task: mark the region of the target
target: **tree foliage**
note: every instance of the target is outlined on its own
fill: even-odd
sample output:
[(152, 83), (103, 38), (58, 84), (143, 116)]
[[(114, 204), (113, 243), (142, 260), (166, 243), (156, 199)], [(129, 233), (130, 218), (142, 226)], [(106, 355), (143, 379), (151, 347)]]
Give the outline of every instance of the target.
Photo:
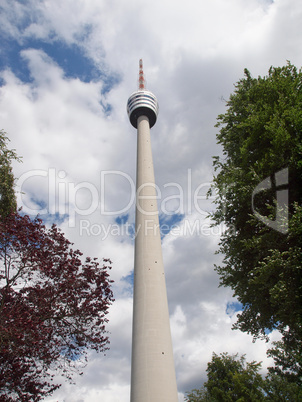
[(272, 373), (266, 376), (264, 384), (265, 400), (277, 402), (302, 402), (302, 388), (297, 383), (290, 381), (282, 375), (275, 374)]
[(11, 164), (13, 160), (19, 160), (15, 152), (7, 148), (8, 137), (0, 130), (0, 401), (37, 401), (50, 394), (61, 385), (53, 382), (54, 370), (70, 380), (74, 372), (79, 371), (86, 361), (88, 349), (103, 352), (108, 349), (109, 341), (106, 328), (108, 310), (113, 300), (109, 275), (111, 261), (105, 258), (102, 265), (97, 259), (87, 258), (83, 260), (81, 251), (72, 249), (72, 245), (55, 225), (48, 230), (38, 218), (32, 220), (18, 212), (14, 190), (14, 177)]
[(31, 220), (28, 216), (24, 216), (16, 210), (17, 206), (14, 190), (14, 177), (11, 164), (13, 160), (19, 160), (15, 152), (7, 147), (8, 138), (4, 132), (0, 130), (0, 401), (38, 401), (59, 387), (53, 379), (53, 371), (60, 372), (62, 376), (71, 380), (73, 372), (78, 372), (85, 365), (88, 349), (103, 353), (108, 347), (109, 343), (106, 328), (108, 310), (113, 300), (109, 275), (111, 261), (105, 258), (102, 265), (97, 259), (86, 258), (84, 261), (81, 251), (72, 249), (72, 245), (55, 225), (48, 230), (38, 218)]
[(11, 162), (14, 160), (20, 160), (14, 150), (10, 150), (7, 146), (8, 138), (3, 130), (0, 130), (0, 216), (5, 216), (11, 212), (16, 210), (17, 206), (15, 194), (14, 189), (14, 176), (12, 170)]
[(252, 362), (246, 362), (245, 356), (238, 357), (238, 354), (230, 356), (226, 352), (219, 355), (213, 353), (212, 360), (208, 363), (207, 370), (207, 380), (200, 389), (194, 389), (186, 394), (186, 402), (233, 402), (272, 401), (297, 402), (302, 400), (302, 391), (297, 384), (293, 384), (282, 377), (275, 374), (270, 374), (264, 380), (259, 372), (262, 363)]
[[(213, 186), (217, 189), (216, 210), (212, 217), (215, 224), (226, 223), (227, 229), (221, 239), (219, 251), (224, 254), (224, 264), (215, 268), (220, 276), (221, 285), (231, 287), (238, 299), (243, 305), (243, 311), (239, 314), (235, 328), (250, 333), (255, 337), (266, 337), (267, 332), (276, 328), (281, 331), (287, 348), (297, 352), (298, 344), (302, 339), (302, 73), (289, 63), (281, 68), (270, 68), (268, 76), (253, 78), (247, 69), (244, 77), (235, 86), (235, 90), (227, 103), (227, 112), (219, 116), (217, 127), (221, 128), (216, 138), (223, 149), (223, 156), (214, 158), (215, 177)], [(291, 365), (297, 378), (301, 377), (301, 361)], [(282, 365), (288, 363), (279, 359), (277, 363), (282, 371)]]
[(214, 400), (223, 401), (259, 401), (263, 400), (263, 393), (262, 389), (263, 385), (263, 380), (261, 376), (258, 372), (262, 363), (255, 363), (257, 362), (246, 363), (244, 355), (237, 359), (238, 355), (230, 356), (228, 354), (224, 353), (219, 356), (214, 353), (211, 362), (208, 363), (207, 373), (208, 379), (205, 386), (209, 394)]
[(105, 328), (107, 321), (106, 315), (113, 300), (108, 271), (110, 260), (104, 260), (104, 264), (100, 265), (97, 259), (87, 258), (83, 263), (80, 251), (71, 249), (71, 244), (54, 224), (49, 230), (45, 227), (40, 219), (31, 220), (28, 216), (13, 213), (0, 222), (0, 396), (1, 400), (20, 400), (24, 401), (37, 400), (53, 391), (58, 385), (52, 383), (50, 369), (60, 370), (63, 376), (70, 378), (72, 368), (76, 368), (80, 361), (84, 363), (88, 348), (101, 352), (108, 348), (108, 338)]
[(213, 397), (212, 399), (204, 386), (203, 386), (199, 389), (194, 389), (189, 392), (186, 393), (185, 397), (185, 401), (188, 402), (214, 402), (213, 399)]

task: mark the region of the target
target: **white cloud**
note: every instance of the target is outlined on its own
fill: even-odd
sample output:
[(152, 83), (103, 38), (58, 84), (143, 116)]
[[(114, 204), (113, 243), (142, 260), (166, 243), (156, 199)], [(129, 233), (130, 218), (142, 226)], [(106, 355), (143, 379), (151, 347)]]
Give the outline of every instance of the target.
[[(211, 157), (221, 152), (215, 141), (215, 124), (217, 115), (225, 111), (225, 102), (246, 66), (254, 76), (266, 74), (270, 65), (284, 65), (287, 59), (299, 67), (302, 63), (300, 25), (302, 6), (299, 0), (284, 1), (244, 0), (187, 2), (164, 0), (159, 3), (117, 0), (110, 2), (91, 0), (45, 1), (13, 2), (3, 1), (3, 10), (0, 21), (6, 36), (22, 45), (23, 66), (29, 69), (31, 81), (23, 83), (9, 68), (0, 74), (4, 84), (0, 89), (0, 115), (2, 127), (9, 135), (12, 145), (23, 158), (23, 163), (15, 166), (16, 177), (29, 173), (23, 189), (26, 193), (22, 197), (27, 206), (38, 207), (37, 201), (48, 203), (70, 214), (95, 204), (95, 211), (87, 216), (75, 216), (75, 226), (70, 228), (67, 218), (61, 226), (75, 246), (91, 256), (110, 257), (113, 261), (112, 277), (115, 281), (114, 288), (117, 299), (110, 312), (111, 349), (105, 357), (92, 354), (84, 375), (76, 380), (76, 386), (66, 384), (48, 401), (91, 402), (99, 400), (106, 402), (129, 400), (131, 326), (131, 294), (128, 283), (122, 279), (130, 274), (133, 268), (133, 242), (122, 232), (119, 236), (115, 216), (100, 214), (103, 206), (117, 212), (129, 203), (131, 182), (135, 180), (136, 134), (126, 115), (126, 100), (137, 87), (138, 59), (143, 56), (148, 87), (157, 95), (160, 105), (159, 120), (151, 132), (156, 178), (163, 198), (177, 194), (179, 186), (183, 189), (184, 220), (178, 224), (181, 234), (172, 232), (163, 239), (163, 247), (180, 402), (185, 391), (200, 386), (205, 378), (206, 365), (213, 352), (246, 353), (248, 360), (264, 360), (264, 370), (268, 363), (265, 354), (268, 345), (259, 341), (253, 344), (250, 336), (230, 329), (236, 317), (227, 314), (227, 304), (233, 301), (231, 289), (218, 288), (219, 279), (213, 268), (222, 258), (214, 255), (218, 241), (218, 233), (211, 233), (202, 213), (197, 213), (193, 200), (196, 189), (204, 184), (204, 189), (212, 179)], [(87, 83), (67, 76), (62, 65), (43, 50), (43, 41), (78, 45), (104, 74), (99, 79)], [(117, 77), (121, 80), (106, 92), (104, 78)], [(200, 210), (207, 212), (214, 206), (202, 200), (198, 202)], [(129, 223), (135, 222), (133, 201), (129, 209)], [(125, 175), (108, 173), (104, 184), (101, 172), (118, 171)], [(109, 115), (102, 105), (110, 105), (112, 109)], [(72, 189), (78, 189), (75, 197), (71, 197)], [(196, 223), (199, 231), (190, 232)], [(164, 186), (174, 181), (178, 186)], [(37, 175), (29, 176), (34, 169)]]

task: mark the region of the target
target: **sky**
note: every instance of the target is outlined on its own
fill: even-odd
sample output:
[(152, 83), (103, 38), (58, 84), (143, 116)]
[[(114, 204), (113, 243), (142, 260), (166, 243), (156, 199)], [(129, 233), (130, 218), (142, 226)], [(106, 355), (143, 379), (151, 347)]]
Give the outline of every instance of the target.
[[(201, 386), (206, 379), (206, 367), (213, 353), (246, 354), (247, 360), (262, 361), (262, 375), (273, 362), (265, 356), (270, 344), (259, 340), (253, 343), (251, 336), (231, 329), (241, 306), (232, 295), (232, 289), (219, 287), (219, 278), (213, 267), (222, 262), (222, 256), (215, 254), (223, 227), (211, 228), (208, 213), (214, 210), (213, 199), (205, 199), (213, 178), (212, 156), (223, 154), (216, 142), (216, 117), (226, 111), (226, 102), (246, 67), (254, 77), (266, 75), (271, 66), (283, 66), (289, 61), (298, 67), (302, 65), (302, 33), (301, 29), (302, 5), (301, 0), (229, 0), (195, 1), (165, 0), (149, 2), (134, 0), (2, 0), (0, 6), (0, 128), (6, 131), (22, 162), (14, 164), (18, 201), (24, 212), (34, 217), (38, 212), (48, 225), (56, 221), (70, 241), (87, 256), (112, 259), (113, 263), (111, 273), (115, 302), (110, 308), (108, 329), (111, 343), (106, 355), (89, 353), (89, 361), (82, 376), (74, 377), (75, 385), (56, 377), (63, 386), (45, 401), (52, 402), (129, 402), (132, 311), (132, 286), (134, 255), (134, 233), (136, 150), (136, 131), (129, 123), (126, 108), (127, 98), (138, 88), (138, 59), (143, 58), (147, 88), (157, 96), (160, 109), (157, 123), (151, 130), (153, 156), (157, 186), (163, 250), (179, 401), (183, 402), (185, 392)], [(274, 331), (270, 336), (271, 342), (279, 337)]]

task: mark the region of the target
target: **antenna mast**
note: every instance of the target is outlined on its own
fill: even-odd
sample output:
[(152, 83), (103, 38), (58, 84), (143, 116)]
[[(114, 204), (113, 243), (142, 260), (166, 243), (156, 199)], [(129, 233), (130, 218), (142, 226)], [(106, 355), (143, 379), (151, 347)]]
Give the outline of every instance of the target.
[(143, 69), (143, 61), (141, 58), (139, 61), (139, 90), (144, 90), (145, 88), (145, 79)]

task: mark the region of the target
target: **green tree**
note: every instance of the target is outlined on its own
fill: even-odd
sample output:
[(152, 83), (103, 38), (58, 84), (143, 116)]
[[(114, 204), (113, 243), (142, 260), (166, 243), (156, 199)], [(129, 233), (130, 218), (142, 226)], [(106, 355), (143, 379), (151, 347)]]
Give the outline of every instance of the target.
[(302, 402), (302, 390), (300, 386), (296, 383), (290, 382), (286, 379), (286, 377), (275, 374), (270, 374), (266, 377), (264, 385), (264, 389), (266, 396), (265, 400), (277, 402)]
[(4, 131), (0, 129), (0, 216), (6, 216), (11, 212), (16, 210), (17, 206), (15, 194), (14, 189), (14, 176), (12, 170), (11, 162), (14, 160), (20, 160), (14, 150), (7, 149), (7, 143), (9, 140)]
[(213, 402), (213, 399), (212, 399), (204, 386), (203, 386), (199, 389), (194, 389), (189, 392), (187, 392), (185, 397), (185, 401), (190, 402)]
[(208, 379), (205, 386), (210, 396), (218, 401), (259, 401), (263, 400), (263, 380), (261, 376), (258, 372), (262, 363), (253, 362), (247, 363), (244, 356), (238, 357), (238, 355), (230, 356), (226, 353), (224, 353), (219, 356), (214, 353), (212, 357), (212, 361), (208, 363), (207, 373)]
[[(271, 374), (283, 375), (287, 381), (297, 383), (301, 388), (302, 393), (302, 380), (301, 376), (302, 358), (302, 341), (299, 337), (299, 333), (297, 336), (293, 331), (283, 331), (283, 337), (280, 341), (274, 342), (274, 348), (268, 349), (268, 355), (274, 359), (275, 365), (274, 367), (270, 367), (269, 370)], [(302, 395), (301, 398), (302, 401)]]
[(213, 353), (212, 360), (208, 363), (207, 372), (207, 380), (200, 389), (194, 389), (186, 394), (185, 400), (188, 402), (233, 402), (260, 401), (293, 402), (298, 402), (302, 401), (302, 390), (297, 384), (290, 382), (285, 378), (276, 374), (270, 373), (264, 380), (259, 373), (261, 363), (251, 362), (246, 362), (245, 356), (238, 357), (238, 354), (231, 356), (226, 353), (218, 355)]
[[(286, 344), (287, 352), (293, 355), (302, 339), (302, 168), (302, 73), (289, 63), (285, 67), (270, 68), (268, 76), (253, 78), (247, 69), (244, 77), (235, 86), (235, 90), (227, 103), (227, 112), (219, 116), (217, 125), (220, 129), (216, 139), (223, 149), (223, 157), (214, 157), (216, 201), (217, 209), (212, 215), (215, 224), (225, 223), (227, 228), (221, 239), (219, 252), (224, 254), (223, 265), (215, 267), (220, 277), (220, 285), (230, 286), (244, 307), (234, 327), (251, 334), (256, 338), (267, 338), (267, 333), (276, 328), (283, 334), (283, 348)], [(301, 361), (290, 365), (296, 380), (301, 379)], [(279, 356), (276, 361), (281, 371), (288, 363)], [(276, 344), (275, 348), (280, 348), (281, 344)]]

